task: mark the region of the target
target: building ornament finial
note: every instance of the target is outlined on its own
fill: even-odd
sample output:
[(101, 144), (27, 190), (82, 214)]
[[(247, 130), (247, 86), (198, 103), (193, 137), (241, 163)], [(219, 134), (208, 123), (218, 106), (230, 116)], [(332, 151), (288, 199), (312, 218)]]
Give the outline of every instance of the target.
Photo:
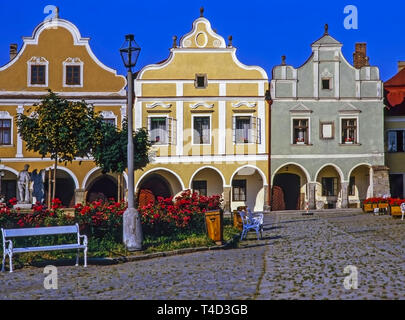
[(324, 30), (325, 28), (324, 35), (328, 35), (329, 34), (328, 31), (329, 27), (327, 23), (326, 25), (325, 23)]
[(200, 10), (200, 17), (204, 17), (204, 7), (201, 7)]
[(282, 63), (281, 63), (284, 67), (286, 64), (286, 56), (284, 55), (280, 58), (282, 59)]

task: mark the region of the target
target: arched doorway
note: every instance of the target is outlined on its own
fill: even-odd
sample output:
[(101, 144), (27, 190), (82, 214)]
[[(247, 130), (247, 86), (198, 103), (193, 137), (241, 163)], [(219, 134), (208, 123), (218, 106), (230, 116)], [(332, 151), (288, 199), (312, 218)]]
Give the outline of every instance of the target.
[(203, 168), (196, 172), (192, 178), (190, 186), (191, 190), (199, 192), (202, 195), (206, 196), (219, 195), (223, 195), (223, 189), (224, 181), (219, 172), (214, 169), (210, 168)]
[(274, 175), (273, 181), (272, 206), (273, 210), (277, 210), (277, 206), (284, 208), (278, 210), (301, 210), (305, 209), (308, 196), (307, 195), (308, 174), (303, 168), (296, 164), (290, 163), (279, 168)]
[(0, 187), (0, 197), (4, 197), (4, 201), (7, 202), (11, 199), (13, 198), (17, 198), (17, 175), (14, 173), (6, 169), (0, 169), (1, 180)]
[(82, 187), (85, 191), (85, 202), (91, 202), (97, 200), (107, 200), (113, 197), (115, 201), (119, 201), (125, 198), (126, 184), (125, 175), (111, 174), (112, 173), (103, 174), (101, 168), (94, 168), (87, 174), (83, 182)]
[(298, 175), (290, 173), (283, 173), (281, 174), (277, 174), (274, 179), (273, 186), (279, 186), (283, 191), (285, 210), (296, 210), (300, 208), (300, 184), (301, 186), (300, 178)]
[[(56, 179), (56, 188), (55, 197), (61, 200), (63, 206), (70, 208), (74, 207), (75, 203), (75, 191), (76, 187), (75, 183), (73, 179), (68, 172), (58, 169), (57, 168)], [(49, 170), (45, 176), (45, 182), (44, 186), (45, 192), (45, 198), (47, 202), (49, 187), (52, 195), (53, 184), (49, 184)], [(52, 173), (53, 175), (53, 168)]]
[(316, 179), (317, 183), (316, 194), (316, 205), (317, 209), (332, 209), (341, 207), (341, 183), (342, 179), (341, 170), (333, 165), (327, 165), (320, 169)]
[(366, 164), (361, 164), (351, 170), (349, 177), (349, 182), (347, 194), (348, 194), (349, 206), (352, 207), (360, 208), (362, 203), (369, 195), (371, 196), (369, 188), (370, 188), (370, 165)]
[(263, 212), (265, 196), (264, 183), (264, 175), (261, 174), (257, 168), (251, 166), (247, 166), (239, 169), (235, 172), (232, 178), (232, 190), (231, 195), (232, 199), (231, 206), (231, 210), (237, 210), (238, 207), (245, 206), (249, 207), (252, 211)]
[(101, 175), (93, 180), (89, 187), (87, 191), (86, 201), (91, 202), (99, 200), (107, 200), (113, 197), (117, 201), (118, 184), (116, 179), (109, 175)]
[(138, 182), (136, 187), (137, 192), (136, 196), (138, 201), (139, 206), (143, 206), (147, 205), (150, 201), (154, 201), (159, 197), (168, 198), (176, 195), (181, 192), (184, 188), (182, 183), (176, 175), (171, 172), (167, 171), (163, 169), (158, 169), (145, 174)]

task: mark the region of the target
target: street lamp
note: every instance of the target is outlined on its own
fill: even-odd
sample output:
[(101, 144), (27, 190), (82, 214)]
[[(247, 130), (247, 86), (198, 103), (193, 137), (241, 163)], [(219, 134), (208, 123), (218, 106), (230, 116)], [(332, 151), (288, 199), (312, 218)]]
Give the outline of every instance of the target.
[(138, 251), (142, 250), (142, 244), (143, 238), (141, 222), (139, 213), (134, 205), (134, 155), (133, 132), (133, 111), (134, 99), (133, 76), (133, 69), (137, 62), (141, 49), (134, 40), (134, 35), (130, 34), (125, 36), (125, 41), (120, 50), (120, 53), (124, 64), (127, 69), (127, 79), (128, 85), (127, 96), (128, 106), (127, 104), (128, 127), (128, 197), (128, 207), (123, 216), (123, 241), (126, 247), (130, 251)]
[(4, 171), (1, 171), (0, 169), (0, 204), (3, 200), (4, 202), (4, 198), (2, 201), (2, 195), (3, 197), (1, 188), (2, 180), (2, 179), (5, 175)]

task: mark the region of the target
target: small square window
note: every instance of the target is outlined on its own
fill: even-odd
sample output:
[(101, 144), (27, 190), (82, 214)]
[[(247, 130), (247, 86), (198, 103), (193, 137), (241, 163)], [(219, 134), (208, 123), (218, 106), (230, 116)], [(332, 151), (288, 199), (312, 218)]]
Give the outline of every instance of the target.
[(203, 74), (197, 74), (196, 76), (195, 83), (195, 87), (198, 88), (202, 89), (206, 88), (208, 84), (207, 83), (207, 75)]
[(331, 89), (331, 79), (322, 79), (322, 89), (327, 90), (327, 89)]

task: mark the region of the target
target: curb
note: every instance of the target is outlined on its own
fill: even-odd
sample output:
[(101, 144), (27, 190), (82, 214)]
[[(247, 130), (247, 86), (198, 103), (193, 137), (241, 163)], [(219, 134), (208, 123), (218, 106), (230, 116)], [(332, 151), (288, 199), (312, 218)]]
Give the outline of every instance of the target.
[(238, 242), (240, 235), (236, 235), (230, 240), (229, 240), (224, 244), (220, 246), (210, 247), (205, 247), (189, 248), (181, 249), (165, 252), (160, 252), (140, 255), (128, 256), (116, 258), (88, 258), (88, 264), (107, 265), (120, 264), (130, 262), (148, 260), (156, 258), (166, 257), (173, 256), (182, 255), (191, 253), (207, 251), (224, 250), (233, 248)]

